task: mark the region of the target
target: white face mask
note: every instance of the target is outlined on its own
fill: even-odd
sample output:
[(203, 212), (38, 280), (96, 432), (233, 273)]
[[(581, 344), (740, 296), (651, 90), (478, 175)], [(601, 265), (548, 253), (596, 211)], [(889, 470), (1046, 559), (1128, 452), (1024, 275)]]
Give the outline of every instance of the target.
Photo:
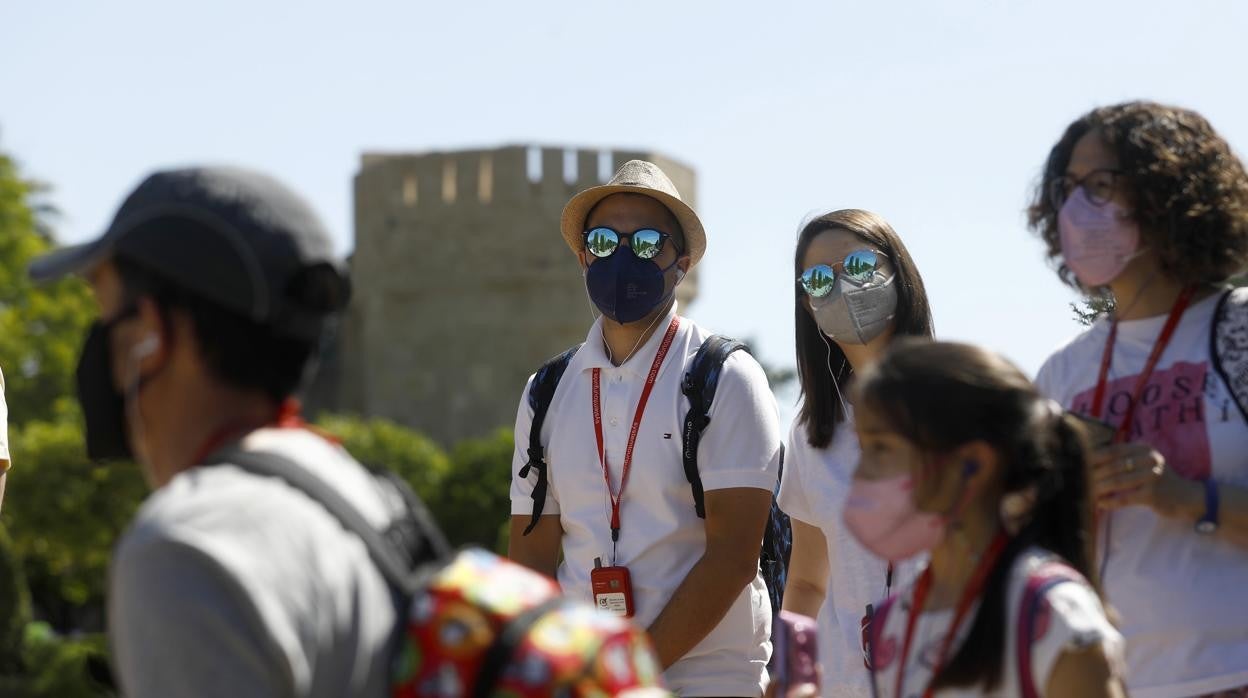
[(837, 278), (831, 293), (822, 298), (810, 298), (810, 305), (813, 317), (822, 332), (839, 343), (856, 344), (866, 344), (880, 335), (890, 326), (895, 314), (898, 300), (895, 284), (895, 275), (885, 278), (881, 272), (876, 272), (871, 280), (860, 285), (844, 277)]

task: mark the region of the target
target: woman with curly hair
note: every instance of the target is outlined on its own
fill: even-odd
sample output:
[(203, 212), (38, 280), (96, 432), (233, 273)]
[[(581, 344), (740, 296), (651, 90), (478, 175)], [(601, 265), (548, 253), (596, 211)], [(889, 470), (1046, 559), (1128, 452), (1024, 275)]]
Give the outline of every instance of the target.
[(1051, 151), (1029, 212), (1029, 225), (1043, 238), (1063, 280), (1088, 292), (1108, 293), (1114, 309), (1051, 356), (1038, 373), (1037, 387), (1067, 408), (1102, 423), (1101, 447), (1089, 459), (1090, 486), (1098, 511), (1098, 567), (1107, 598), (1119, 613), (1126, 642), (1131, 694), (1143, 698), (1204, 695), (1248, 696), (1248, 433), (1248, 288), (1232, 292), (1222, 285), (1248, 264), (1248, 179), (1242, 163), (1203, 117), (1189, 110), (1146, 102), (1132, 102), (1095, 109), (1072, 123)]

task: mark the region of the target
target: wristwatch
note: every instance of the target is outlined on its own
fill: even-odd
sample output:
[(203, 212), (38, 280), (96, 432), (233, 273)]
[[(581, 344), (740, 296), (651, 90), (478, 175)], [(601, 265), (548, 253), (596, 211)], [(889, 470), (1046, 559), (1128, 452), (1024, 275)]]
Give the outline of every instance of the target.
[(1217, 531), (1219, 524), (1219, 496), (1216, 482), (1211, 478), (1203, 480), (1205, 491), (1205, 514), (1195, 523), (1195, 531), (1200, 534), (1208, 535)]

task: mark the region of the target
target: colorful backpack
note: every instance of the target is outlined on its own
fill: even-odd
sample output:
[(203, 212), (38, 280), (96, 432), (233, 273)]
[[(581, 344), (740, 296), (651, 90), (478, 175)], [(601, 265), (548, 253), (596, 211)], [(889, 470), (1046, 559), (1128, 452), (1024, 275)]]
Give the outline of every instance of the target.
[[(690, 485), (697, 517), (705, 519), (704, 491), (696, 459), (701, 436), (710, 422), (710, 412), (723, 365), (733, 352), (748, 349), (744, 343), (718, 335), (711, 335), (699, 348), (682, 382), (682, 390), (690, 405), (682, 430), (682, 460), (685, 475)], [(526, 479), (532, 471), (538, 476), (531, 495), (533, 502), (531, 521), (522, 534), (527, 535), (536, 525), (543, 511), (548, 487), (547, 464), (541, 438), (542, 426), (560, 380), (572, 358), (582, 345), (577, 345), (548, 361), (535, 374), (527, 396), (533, 415), (529, 436), (528, 459), (517, 475)], [(779, 476), (773, 492), (770, 511), (760, 551), (760, 570), (768, 590), (774, 619), (778, 616), (781, 606), (792, 542), (790, 518), (780, 509), (776, 500), (780, 480)], [(781, 443), (780, 470), (782, 475), (784, 450)]]
[(391, 473), (376, 473), (377, 480), (403, 497), (408, 514), (383, 532), (376, 529), (330, 485), (283, 456), (271, 453), (234, 451), (220, 459), (252, 473), (281, 479), (317, 502), (362, 540), (374, 562), (393, 590), (401, 611), (393, 666), (392, 691), (394, 698), (436, 697), (447, 698), (500, 696), (523, 698), (542, 696), (592, 697), (621, 695), (641, 697), (671, 695), (661, 688), (661, 666), (645, 633), (632, 623), (563, 597), (555, 581), (479, 548), (453, 553), (421, 502), (402, 481)]

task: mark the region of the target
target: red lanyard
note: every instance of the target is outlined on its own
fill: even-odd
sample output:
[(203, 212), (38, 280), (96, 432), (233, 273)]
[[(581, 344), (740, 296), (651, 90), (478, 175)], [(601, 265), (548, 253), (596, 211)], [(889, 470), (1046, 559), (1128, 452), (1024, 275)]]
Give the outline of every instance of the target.
[(600, 399), (600, 377), (601, 369), (595, 368), (592, 372), (592, 411), (599, 458), (611, 503), (611, 516), (610, 523), (612, 542), (618, 542), (620, 527), (620, 502), (628, 480), (635, 445), (645, 408), (663, 362), (672, 344), (679, 326), (679, 317), (674, 317), (665, 334), (653, 362), (642, 391), (636, 410), (626, 448), (618, 493), (613, 491), (604, 445)]
[[(1008, 540), (1004, 533), (999, 533), (985, 552), (963, 592), (956, 607), (952, 623), (941, 645), (935, 664), (932, 669), (932, 678), (938, 675), (950, 647), (955, 638), (958, 628), (985, 585), (988, 576), (1002, 552)], [(907, 621), (898, 670), (895, 696), (902, 696), (903, 684), (907, 661), (917, 620), (921, 614), (932, 583), (930, 565), (916, 582), (913, 600)], [(924, 693), (925, 698), (932, 696), (931, 681), (930, 679)]]
[[(1121, 443), (1130, 432), (1135, 412), (1147, 383), (1165, 349), (1170, 341), (1185, 310), (1188, 306), (1196, 290), (1193, 285), (1183, 289), (1175, 301), (1142, 371), (1139, 375), (1130, 401), (1123, 419), (1115, 433), (1114, 442)], [(1118, 328), (1118, 321), (1116, 317), (1111, 319), (1110, 329), (1103, 352), (1099, 374), (1091, 408), (1093, 417), (1104, 420), (1103, 411), (1108, 375)]]
[(272, 420), (260, 424), (245, 420), (232, 422), (212, 433), (197, 452), (193, 462), (197, 464), (201, 463), (207, 458), (236, 437), (266, 426), (281, 428), (307, 428), (330, 441), (338, 444), (337, 439), (310, 427), (306, 424), (301, 415), (301, 405), (296, 399), (288, 398), (279, 407), (277, 414)]

